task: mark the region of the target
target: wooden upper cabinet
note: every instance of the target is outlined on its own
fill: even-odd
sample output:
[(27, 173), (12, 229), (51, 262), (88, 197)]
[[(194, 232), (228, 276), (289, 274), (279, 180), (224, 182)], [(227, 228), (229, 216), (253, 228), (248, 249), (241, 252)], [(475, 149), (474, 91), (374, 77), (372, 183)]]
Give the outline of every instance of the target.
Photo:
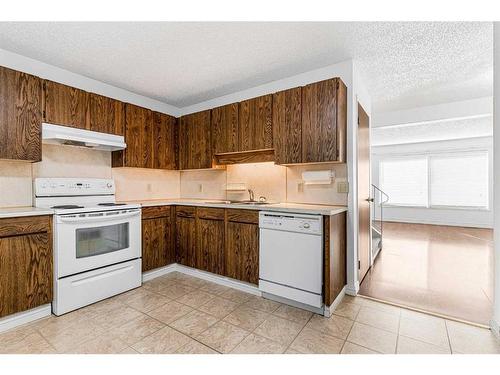
[(273, 95), (273, 124), (275, 156), (275, 160), (276, 164), (289, 164), (302, 162), (302, 134), (301, 125), (302, 101), (301, 88), (299, 87), (278, 92)]
[(335, 78), (310, 84), (302, 88), (302, 163), (336, 161), (343, 160), (342, 154), (340, 156), (342, 138), (345, 134), (345, 126), (342, 122), (341, 118), (346, 118), (345, 113), (341, 113), (345, 107), (345, 90), (342, 92), (345, 87), (342, 82), (343, 89), (340, 87), (341, 81), (337, 78)]
[(42, 87), (41, 80), (37, 77), (2, 67), (0, 67), (0, 159), (23, 160), (35, 162), (41, 160), (41, 124), (42, 120), (41, 111), (41, 101)]
[(177, 129), (177, 118), (157, 112), (153, 112), (153, 140), (154, 144), (153, 151), (153, 168), (162, 169), (178, 169), (178, 161), (177, 142), (178, 138)]
[(273, 147), (272, 113), (273, 109), (272, 105), (273, 95), (265, 95), (259, 97), (243, 101), (239, 103), (239, 142), (238, 151), (244, 151), (268, 149)]
[(215, 108), (211, 110), (211, 129), (213, 148), (213, 154), (236, 152), (238, 151), (238, 144), (239, 133), (238, 126), (238, 103), (231, 104)]
[(200, 112), (183, 116), (182, 115), (179, 130), (179, 157), (180, 169), (196, 169), (211, 168), (212, 162), (212, 153), (210, 127), (211, 110), (207, 110)]
[(43, 83), (44, 87), (43, 104), (43, 117), (45, 122), (53, 124), (85, 129), (89, 129), (88, 113), (89, 114), (88, 108), (89, 94), (85, 91), (58, 83), (46, 80)]
[(97, 94), (89, 93), (89, 104), (90, 130), (98, 132), (121, 135), (124, 134), (125, 110), (125, 105), (123, 102)]
[(125, 107), (125, 141), (127, 144), (127, 149), (113, 152), (113, 167), (128, 167), (153, 168), (153, 118), (152, 111), (144, 108), (127, 103)]

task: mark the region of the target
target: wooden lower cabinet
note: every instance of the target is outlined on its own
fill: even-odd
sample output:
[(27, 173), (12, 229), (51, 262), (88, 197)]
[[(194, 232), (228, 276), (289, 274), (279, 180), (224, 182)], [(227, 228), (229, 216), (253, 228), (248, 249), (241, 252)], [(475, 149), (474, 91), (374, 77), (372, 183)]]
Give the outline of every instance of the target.
[(258, 211), (240, 210), (232, 210), (227, 210), (226, 243), (225, 260), (226, 276), (239, 280), (254, 284), (258, 284), (259, 276), (259, 238)]
[(206, 271), (222, 275), (224, 274), (224, 221), (207, 219), (198, 219), (197, 235), (198, 239), (197, 256), (197, 268)]
[(51, 302), (53, 298), (53, 261), (52, 238), (52, 220), (50, 216), (38, 216), (34, 217), (28, 217), (0, 219), (0, 317), (28, 310)]
[[(143, 207), (143, 272), (176, 262), (183, 265), (257, 285), (259, 281), (259, 212), (255, 210), (214, 208), (187, 206), (171, 207)], [(324, 216), (324, 303), (330, 306), (346, 284), (346, 212), (332, 216)]]
[(183, 265), (195, 268), (197, 266), (196, 247), (196, 218), (195, 214), (196, 210), (195, 207), (188, 207), (178, 206), (176, 209), (176, 225), (175, 230), (176, 238), (175, 242), (176, 250), (176, 256), (177, 262)]
[(143, 217), (142, 222), (142, 270), (143, 272), (168, 265), (176, 262), (171, 214), (171, 206), (165, 206), (163, 207), (149, 207), (143, 208), (142, 213)]
[(331, 216), (326, 216), (323, 218), (324, 226), (324, 274), (323, 293), (325, 305), (330, 306), (343, 289), (347, 282), (346, 265), (346, 213), (344, 212), (339, 214)]

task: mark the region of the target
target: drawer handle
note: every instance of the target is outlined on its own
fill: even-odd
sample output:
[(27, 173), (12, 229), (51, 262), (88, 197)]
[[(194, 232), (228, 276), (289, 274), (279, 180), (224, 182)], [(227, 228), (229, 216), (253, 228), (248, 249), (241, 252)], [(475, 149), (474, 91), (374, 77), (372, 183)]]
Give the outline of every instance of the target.
[(72, 282), (72, 286), (77, 286), (91, 282), (121, 273), (131, 270), (134, 267), (130, 265), (111, 271), (103, 272), (97, 275), (95, 275), (83, 278)]

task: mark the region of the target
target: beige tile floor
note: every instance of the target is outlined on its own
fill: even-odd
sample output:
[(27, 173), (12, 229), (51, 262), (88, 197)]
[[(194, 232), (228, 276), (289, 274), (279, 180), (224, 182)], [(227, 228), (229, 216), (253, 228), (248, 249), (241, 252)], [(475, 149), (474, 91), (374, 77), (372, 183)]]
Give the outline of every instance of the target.
[(145, 283), (142, 287), (59, 317), (50, 317), (0, 334), (0, 353), (122, 353), (127, 354), (150, 353), (323, 353), (361, 354), (380, 353), (500, 353), (500, 343), (489, 330), (447, 320), (358, 297), (346, 297), (330, 319), (179, 273), (174, 273)]

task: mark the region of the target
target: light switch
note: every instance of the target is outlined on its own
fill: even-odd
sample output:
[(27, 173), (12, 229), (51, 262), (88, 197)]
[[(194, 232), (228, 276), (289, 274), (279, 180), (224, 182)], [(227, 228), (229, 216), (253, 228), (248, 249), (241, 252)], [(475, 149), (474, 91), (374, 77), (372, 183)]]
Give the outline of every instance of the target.
[(337, 183), (337, 192), (340, 193), (348, 193), (349, 191), (349, 185), (347, 181), (341, 181)]

